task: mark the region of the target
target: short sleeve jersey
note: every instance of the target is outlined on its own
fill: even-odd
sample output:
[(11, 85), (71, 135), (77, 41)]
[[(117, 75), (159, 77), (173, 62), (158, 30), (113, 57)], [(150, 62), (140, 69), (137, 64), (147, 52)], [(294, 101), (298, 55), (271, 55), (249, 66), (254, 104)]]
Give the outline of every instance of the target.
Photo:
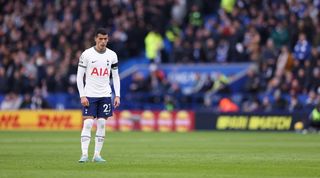
[(85, 68), (85, 83), (84, 92), (85, 96), (90, 97), (111, 97), (111, 92), (112, 92), (110, 84), (110, 74), (112, 69), (116, 71), (118, 61), (117, 54), (113, 51), (107, 48), (105, 52), (99, 53), (93, 46), (83, 52), (80, 57), (79, 62), (79, 66)]

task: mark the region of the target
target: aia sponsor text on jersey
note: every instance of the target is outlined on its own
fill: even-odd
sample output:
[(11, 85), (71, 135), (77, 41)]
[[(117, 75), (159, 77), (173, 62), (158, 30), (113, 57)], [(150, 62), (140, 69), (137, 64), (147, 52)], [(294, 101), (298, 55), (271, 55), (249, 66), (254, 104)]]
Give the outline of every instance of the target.
[(92, 75), (101, 76), (109, 76), (109, 73), (108, 68), (100, 68), (94, 67), (92, 70), (91, 75), (94, 76)]

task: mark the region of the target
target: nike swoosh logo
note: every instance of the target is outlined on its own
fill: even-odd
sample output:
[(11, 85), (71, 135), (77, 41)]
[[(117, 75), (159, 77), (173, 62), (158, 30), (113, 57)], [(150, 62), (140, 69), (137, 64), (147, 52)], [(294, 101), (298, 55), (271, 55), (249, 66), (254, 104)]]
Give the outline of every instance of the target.
[(92, 63), (98, 62), (96, 61), (92, 61)]

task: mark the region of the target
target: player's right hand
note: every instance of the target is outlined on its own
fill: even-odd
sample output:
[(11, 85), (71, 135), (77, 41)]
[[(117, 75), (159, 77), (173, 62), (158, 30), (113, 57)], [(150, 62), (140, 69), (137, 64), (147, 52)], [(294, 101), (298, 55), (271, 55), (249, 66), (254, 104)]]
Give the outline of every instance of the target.
[(81, 97), (81, 104), (85, 107), (89, 106), (89, 102), (87, 98), (88, 97)]

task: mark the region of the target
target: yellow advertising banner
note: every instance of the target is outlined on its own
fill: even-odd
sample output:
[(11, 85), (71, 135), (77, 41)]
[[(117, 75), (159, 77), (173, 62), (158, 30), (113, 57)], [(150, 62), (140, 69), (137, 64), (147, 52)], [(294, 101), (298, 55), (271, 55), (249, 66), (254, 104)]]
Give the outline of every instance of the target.
[(81, 110), (66, 110), (62, 111), (52, 110), (40, 110), (36, 111), (32, 110), (23, 110), (11, 111), (0, 111), (0, 130), (46, 130), (50, 131), (55, 130), (77, 130), (81, 129), (82, 123), (82, 115)]
[(218, 116), (216, 126), (217, 130), (225, 130), (229, 129), (240, 130), (290, 130), (291, 124), (293, 120), (294, 119), (290, 116), (286, 116), (268, 115), (263, 116), (255, 115), (221, 115), (223, 116)]

